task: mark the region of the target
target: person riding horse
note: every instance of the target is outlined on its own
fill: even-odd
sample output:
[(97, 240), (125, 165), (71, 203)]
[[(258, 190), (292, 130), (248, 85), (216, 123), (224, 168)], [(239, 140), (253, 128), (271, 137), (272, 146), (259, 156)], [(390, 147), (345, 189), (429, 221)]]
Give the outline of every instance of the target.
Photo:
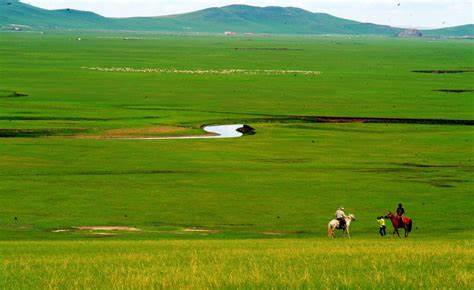
[(344, 214), (344, 209), (343, 207), (339, 207), (335, 214), (335, 216), (339, 223), (339, 228), (345, 230), (346, 225), (346, 221), (345, 218), (347, 217), (345, 213)]
[(399, 202), (398, 207), (396, 210), (396, 213), (401, 225), (403, 225), (404, 221), (403, 223), (403, 216), (405, 212), (405, 209), (404, 209), (402, 204), (400, 203)]

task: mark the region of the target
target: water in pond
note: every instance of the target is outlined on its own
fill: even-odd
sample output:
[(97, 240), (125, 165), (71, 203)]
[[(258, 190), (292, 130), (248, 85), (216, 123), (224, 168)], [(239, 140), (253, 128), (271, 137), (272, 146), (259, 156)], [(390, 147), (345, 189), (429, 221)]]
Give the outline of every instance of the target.
[(236, 130), (245, 126), (242, 124), (235, 124), (233, 125), (222, 125), (204, 126), (204, 131), (215, 135), (206, 135), (188, 136), (166, 137), (140, 137), (118, 138), (121, 139), (126, 139), (147, 140), (162, 140), (185, 139), (205, 139), (228, 138), (236, 138), (244, 135)]
[(218, 135), (212, 136), (208, 136), (206, 137), (217, 138), (233, 138), (240, 137), (243, 135), (242, 133), (237, 131), (237, 129), (241, 128), (245, 125), (241, 124), (237, 124), (239, 125), (225, 125), (207, 126), (203, 128), (206, 132), (217, 134)]

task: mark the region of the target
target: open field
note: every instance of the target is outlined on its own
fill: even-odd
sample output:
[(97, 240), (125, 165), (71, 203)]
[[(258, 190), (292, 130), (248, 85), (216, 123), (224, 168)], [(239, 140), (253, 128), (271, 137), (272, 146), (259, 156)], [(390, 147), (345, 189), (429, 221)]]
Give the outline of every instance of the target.
[(360, 241), (327, 241), (302, 239), (295, 240), (162, 241), (130, 242), (0, 242), (0, 288), (5, 289), (27, 288), (122, 289), (173, 289), (180, 288), (195, 289), (216, 288), (303, 289), (366, 288), (381, 289), (446, 289), (450, 288), (467, 289), (473, 284), (472, 243), (464, 241), (449, 243), (426, 241), (378, 241), (371, 239)]
[[(382, 280), (387, 289), (401, 284), (409, 288), (467, 288), (472, 282), (472, 229), (469, 225), (473, 210), (473, 127), (464, 121), (473, 121), (473, 76), (474, 58), (472, 41), (437, 41), (360, 37), (254, 37), (180, 36), (149, 34), (65, 33), (0, 33), (0, 251), (0, 288), (13, 288), (19, 281), (25, 288), (100, 287), (237, 287), (248, 288), (275, 287), (328, 288), (334, 279), (341, 288), (375, 288)], [(201, 135), (203, 124), (234, 124), (246, 123), (257, 129), (256, 135), (235, 139), (205, 140), (111, 140), (103, 137)], [(393, 209), (401, 201), (414, 221), (414, 230), (408, 241), (393, 241), (391, 237), (379, 240), (375, 218)], [(352, 240), (325, 241), (327, 223), (341, 204), (358, 218), (351, 227)], [(365, 123), (359, 121), (344, 123), (322, 123), (312, 116), (395, 118), (462, 120), (459, 124)], [(95, 226), (131, 227), (135, 230), (90, 229)], [(406, 265), (402, 270), (394, 266), (402, 260)], [(349, 277), (342, 277), (341, 267), (349, 271)]]

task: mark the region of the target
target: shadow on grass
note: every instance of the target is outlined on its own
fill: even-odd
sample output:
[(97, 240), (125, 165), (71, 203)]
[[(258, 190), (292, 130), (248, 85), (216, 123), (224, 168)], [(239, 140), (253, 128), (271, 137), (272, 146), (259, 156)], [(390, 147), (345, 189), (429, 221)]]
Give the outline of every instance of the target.
[(33, 138), (38, 137), (57, 136), (61, 136), (74, 135), (74, 134), (86, 132), (86, 129), (76, 128), (77, 129), (71, 128), (61, 128), (57, 129), (0, 129), (0, 138), (13, 138), (26, 137)]

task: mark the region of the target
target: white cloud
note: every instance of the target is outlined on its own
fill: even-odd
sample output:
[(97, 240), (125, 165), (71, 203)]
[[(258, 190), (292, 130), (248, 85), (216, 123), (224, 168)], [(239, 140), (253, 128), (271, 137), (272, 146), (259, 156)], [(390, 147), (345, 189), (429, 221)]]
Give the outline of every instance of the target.
[(49, 9), (70, 8), (93, 11), (106, 16), (118, 17), (139, 16), (155, 16), (182, 13), (210, 7), (221, 6), (232, 4), (244, 4), (260, 6), (291, 6), (298, 7), (315, 12), (325, 12), (337, 16), (367, 22), (407, 27), (441, 27), (465, 24), (474, 22), (474, 0), (222, 0), (218, 1), (204, 0), (83, 0), (23, 0), (23, 2)]

